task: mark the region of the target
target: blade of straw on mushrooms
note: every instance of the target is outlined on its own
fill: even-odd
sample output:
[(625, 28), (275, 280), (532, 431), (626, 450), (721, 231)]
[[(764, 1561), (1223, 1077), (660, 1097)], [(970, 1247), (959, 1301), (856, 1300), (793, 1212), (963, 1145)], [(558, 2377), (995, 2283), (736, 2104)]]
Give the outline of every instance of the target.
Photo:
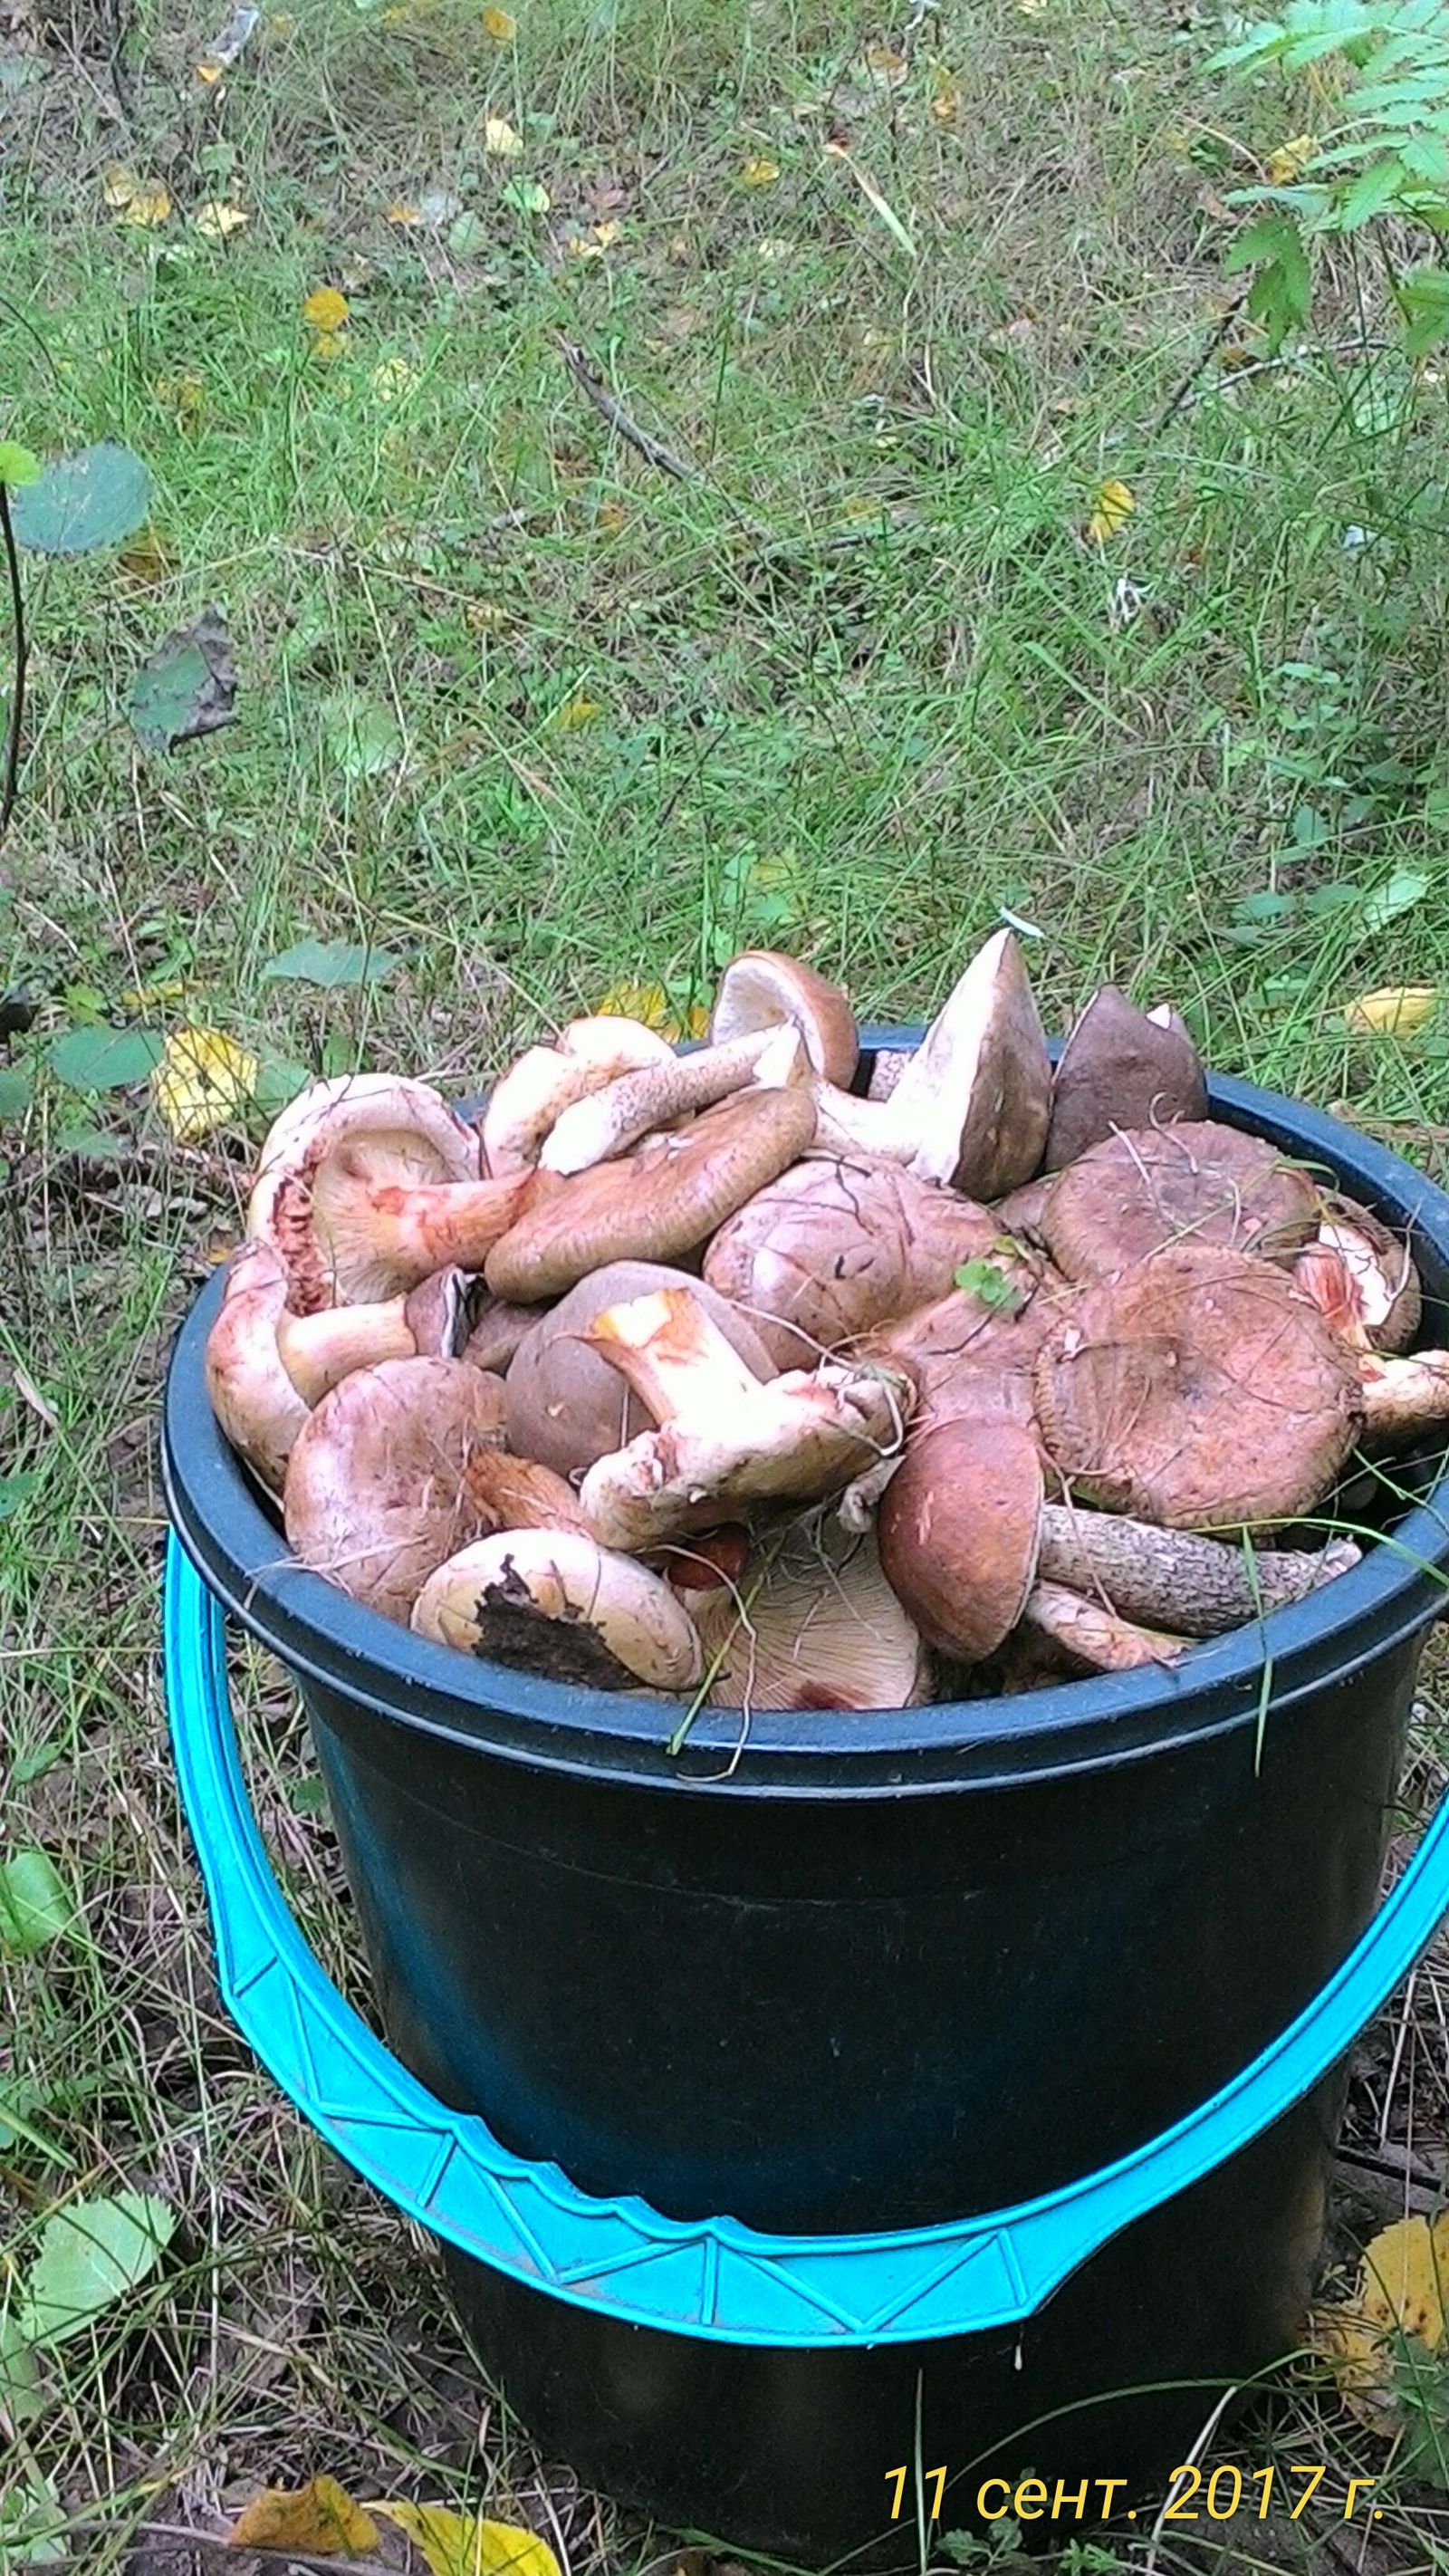
[(1265, 1141), (1209, 1120), (1120, 1133), (1093, 1147), (1056, 1176), (1043, 1208), (1039, 1228), (1060, 1271), (1079, 1282), (1113, 1277), (1167, 1247), (1217, 1245), (1289, 1265), (1318, 1229), (1321, 1196), (1311, 1176), (1284, 1161)]
[(736, 1584), (690, 1588), (688, 1559), (672, 1574), (699, 1628), (705, 1660), (708, 1705), (756, 1710), (888, 1710), (915, 1706), (929, 1695), (930, 1667), (921, 1637), (883, 1575), (873, 1537), (851, 1536), (817, 1514), (760, 1542)]

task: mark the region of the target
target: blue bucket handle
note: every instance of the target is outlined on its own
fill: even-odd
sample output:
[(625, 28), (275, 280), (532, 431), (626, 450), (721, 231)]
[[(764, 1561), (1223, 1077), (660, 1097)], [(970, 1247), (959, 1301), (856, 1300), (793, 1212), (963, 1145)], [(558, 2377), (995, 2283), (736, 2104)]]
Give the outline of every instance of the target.
[(757, 2346), (852, 2348), (1009, 2328), (1031, 2317), (1066, 2278), (1116, 2234), (1229, 2159), (1313, 2088), (1338, 2062), (1419, 1957), (1449, 1907), (1449, 1800), (1443, 1802), (1407, 1867), (1351, 1954), (1283, 2034), (1217, 2093), (1161, 2135), (1092, 2175), (1017, 2206), (953, 2223), (872, 2235), (790, 2236), (760, 2233), (727, 2217), (682, 2223), (635, 2199), (590, 2198), (552, 2164), (527, 2162), (505, 2151), (479, 2117), (445, 2108), (392, 2057), (325, 1975), (286, 1908), (247, 1801), (228, 1693), (223, 1613), (172, 1535), (167, 1558), (164, 1631), (166, 1686), (180, 1791), (209, 1895), (222, 1993), (237, 2025), (280, 2086), (332, 2147), (419, 2225), (482, 2262), (564, 2302), (672, 2333)]

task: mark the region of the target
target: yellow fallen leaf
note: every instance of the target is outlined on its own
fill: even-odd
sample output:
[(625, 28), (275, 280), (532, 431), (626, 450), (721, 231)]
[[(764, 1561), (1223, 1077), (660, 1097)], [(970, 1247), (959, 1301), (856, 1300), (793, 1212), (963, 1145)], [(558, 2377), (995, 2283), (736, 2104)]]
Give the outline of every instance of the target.
[(1135, 508), (1135, 498), (1129, 486), (1118, 478), (1108, 478), (1098, 487), (1092, 512), (1086, 524), (1085, 533), (1090, 542), (1103, 544), (1120, 529)]
[(337, 334), (348, 321), (349, 308), (346, 298), (332, 287), (322, 286), (310, 293), (301, 306), (302, 316), (317, 333), (327, 335)]
[(749, 188), (760, 188), (774, 183), (780, 175), (780, 164), (766, 156), (753, 156), (742, 165), (738, 175), (740, 185)]
[(177, 568), (178, 558), (176, 549), (165, 536), (147, 525), (139, 530), (117, 553), (117, 567), (127, 578), (139, 587), (155, 586), (171, 577)]
[(626, 978), (612, 985), (595, 1007), (595, 1016), (615, 1016), (635, 1020), (671, 1040), (705, 1035), (709, 1014), (701, 1005), (692, 1006), (681, 1020), (662, 985)]
[(120, 1007), (129, 1011), (146, 1012), (182, 1000), (186, 990), (185, 982), (178, 978), (166, 978), (144, 985), (124, 988), (119, 996)]
[(488, 601), (469, 602), (464, 611), (464, 622), (472, 631), (501, 632), (511, 623), (510, 611), (499, 603)]
[(933, 77), (930, 107), (933, 118), (942, 125), (948, 125), (956, 121), (960, 108), (960, 92), (955, 77), (938, 67)]
[(194, 65), (194, 76), (199, 83), (206, 87), (215, 87), (222, 81), (224, 66), (213, 61), (201, 60)]
[(1353, 1034), (1407, 1036), (1422, 1028), (1434, 1014), (1440, 998), (1438, 988), (1400, 986), (1378, 989), (1353, 999), (1345, 1005), (1343, 1016), (1346, 1025)]
[(483, 131), (485, 152), (492, 157), (514, 159), (522, 157), (525, 148), (522, 138), (507, 120), (498, 116), (490, 115), (485, 118)]
[(333, 361), (343, 354), (347, 347), (346, 332), (320, 332), (315, 336), (311, 352), (312, 357), (323, 362)]
[(103, 202), (112, 211), (122, 211), (136, 194), (139, 183), (133, 171), (124, 165), (108, 165), (103, 175)]
[(500, 7), (491, 5), (483, 9), (481, 22), (485, 32), (495, 43), (504, 44), (512, 42), (517, 35), (517, 21), (508, 11)]
[(385, 209), (385, 220), (398, 227), (410, 227), (420, 225), (423, 213), (419, 207), (406, 201), (399, 200), (392, 203)]
[(1449, 2212), (1430, 2222), (1420, 2215), (1399, 2220), (1380, 2231), (1365, 2248), (1354, 2296), (1342, 2306), (1317, 2310), (1314, 2320), (1316, 2340), (1335, 2377), (1343, 2402), (1357, 2418), (1389, 2439), (1402, 2429), (1402, 2410), (1396, 2402), (1396, 2370), (1390, 2337), (1409, 2336), (1429, 2354), (1439, 2353), (1445, 2341), (1445, 2300), (1449, 2287)]
[(373, 394), (380, 402), (395, 401), (408, 391), (415, 380), (415, 370), (404, 358), (396, 356), (382, 361), (373, 369), (369, 380)]
[(370, 2500), (367, 2511), (393, 2523), (415, 2543), (433, 2576), (506, 2576), (554, 2576), (561, 2576), (557, 2560), (545, 2542), (526, 2529), (475, 2518), (435, 2504)]
[[(252, 1096), (258, 1076), (258, 1058), (218, 1031), (187, 1027), (168, 1036), (162, 1056), (151, 1074), (151, 1089), (157, 1106), (178, 1142), (192, 1142), (231, 1122)], [(293, 2536), (290, 2546), (309, 2546)]]
[(251, 219), (248, 211), (232, 202), (213, 200), (199, 205), (192, 219), (193, 229), (204, 238), (215, 241), (225, 241), (246, 227)]
[(1273, 185), (1291, 185), (1299, 179), (1318, 150), (1318, 138), (1305, 133), (1286, 142), (1271, 153), (1266, 166), (1268, 179)]
[(333, 2478), (325, 2475), (314, 2478), (301, 2490), (268, 2489), (245, 2508), (226, 2540), (229, 2549), (304, 2550), (308, 2555), (355, 2555), (373, 2552), (380, 2540), (376, 2524)]
[(112, 165), (106, 172), (103, 184), (103, 194), (106, 205), (121, 216), (122, 222), (142, 228), (162, 226), (169, 218), (172, 210), (171, 196), (160, 181), (140, 181), (134, 172), (123, 165)]
[(602, 712), (601, 704), (580, 693), (563, 702), (557, 713), (557, 721), (564, 730), (577, 729), (595, 720)]
[(188, 372), (177, 376), (165, 375), (155, 380), (152, 389), (157, 402), (174, 412), (178, 427), (189, 428), (194, 426), (202, 410), (205, 393), (204, 380), (197, 374)]

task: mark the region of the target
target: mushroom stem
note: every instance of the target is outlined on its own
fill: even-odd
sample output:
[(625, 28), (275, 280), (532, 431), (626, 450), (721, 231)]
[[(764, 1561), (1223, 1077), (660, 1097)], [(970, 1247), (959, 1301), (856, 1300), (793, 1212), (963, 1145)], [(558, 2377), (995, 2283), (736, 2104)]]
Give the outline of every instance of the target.
[(1428, 1351), (1406, 1356), (1383, 1357), (1366, 1353), (1360, 1355), (1365, 1437), (1371, 1442), (1399, 1443), (1436, 1424), (1449, 1421), (1449, 1351)]
[(419, 1347), (405, 1313), (407, 1298), (401, 1297), (354, 1306), (341, 1306), (305, 1316), (283, 1314), (277, 1325), (277, 1348), (289, 1380), (307, 1405), (314, 1406), (351, 1371), (389, 1359), (412, 1357)]
[(760, 1382), (695, 1295), (686, 1288), (651, 1292), (600, 1312), (583, 1338), (616, 1369), (658, 1423), (716, 1407), (725, 1416), (731, 1406), (758, 1394)]
[(749, 1032), (693, 1054), (635, 1069), (566, 1108), (554, 1124), (540, 1155), (541, 1168), (569, 1177), (618, 1155), (655, 1130), (714, 1105), (761, 1079), (784, 1087), (805, 1076), (808, 1067), (799, 1033), (789, 1025)]
[(1187, 1649), (1188, 1639), (1138, 1625), (1055, 1581), (1038, 1581), (1027, 1596), (1022, 1624), (1061, 1648), (1075, 1660), (1099, 1672), (1120, 1672), (1176, 1660)]
[(472, 1272), (480, 1271), (489, 1252), (516, 1220), (538, 1188), (535, 1174), (529, 1170), (499, 1179), (430, 1183), (409, 1187), (388, 1183), (371, 1183), (360, 1173), (351, 1177), (350, 1186), (365, 1203), (359, 1215), (378, 1256), (400, 1276), (415, 1282), (451, 1265)]
[(1201, 1638), (1226, 1631), (1298, 1598), (1357, 1563), (1361, 1552), (1351, 1540), (1337, 1538), (1321, 1551), (1260, 1551), (1250, 1565), (1239, 1547), (1213, 1538), (1047, 1503), (1041, 1511), (1039, 1570), (1043, 1579), (1108, 1603), (1123, 1617), (1152, 1624), (1169, 1619), (1178, 1634)]

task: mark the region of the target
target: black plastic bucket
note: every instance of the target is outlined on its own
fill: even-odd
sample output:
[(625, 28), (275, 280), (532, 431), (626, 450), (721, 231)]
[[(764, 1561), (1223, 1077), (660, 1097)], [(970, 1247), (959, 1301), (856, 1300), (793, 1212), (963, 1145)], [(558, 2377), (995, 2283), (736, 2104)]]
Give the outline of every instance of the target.
[[(164, 1463), (175, 1531), (211, 1595), (281, 1656), (303, 1693), (391, 2048), (432, 2098), (430, 2138), (470, 2139), (487, 2122), (494, 2180), (558, 2168), (581, 2246), (599, 2203), (623, 2209), (623, 2251), (565, 2259), (536, 2228), (515, 2260), (480, 2217), (449, 2221), (445, 2190), (374, 2150), (276, 2020), (282, 2000), (302, 2027), (295, 1962), (266, 2002), (286, 1935), (245, 1933), (263, 1963), (227, 1987), (267, 2060), (338, 2142), (442, 2236), (452, 2288), (484, 2358), (536, 2436), (602, 2486), (686, 2525), (814, 2562), (888, 2531), (895, 2469), (945, 2466), (944, 2523), (969, 2521), (982, 2478), (1149, 2479), (1172, 2470), (1225, 2387), (1260, 2370), (1297, 2342), (1321, 2231), (1344, 2052), (1410, 1935), (1420, 1944), (1449, 1893), (1422, 1877), (1363, 1973), (1406, 1717), (1449, 1539), (1431, 1490), (1350, 1573), (1256, 1628), (1196, 1649), (1177, 1668), (902, 1714), (771, 1716), (704, 1713), (671, 1758), (658, 1704), (548, 1685), (419, 1641), (288, 1562), (272, 1518), (214, 1426), (201, 1371), (220, 1282), (206, 1289), (177, 1341), (167, 1392)], [(1329, 1119), (1223, 1080), (1213, 1110), (1319, 1167), (1410, 1237), (1426, 1288), (1426, 1341), (1449, 1327), (1449, 1199), (1407, 1166)], [(184, 1783), (225, 1945), (249, 1827), (231, 1812), (216, 1678), (175, 1594), (169, 1676)], [(1157, 2158), (1154, 2201), (1128, 2192), (1094, 2250), (1061, 2237), (1037, 2302), (1012, 2230), (967, 2225)], [(760, 2277), (810, 2287), (864, 2231), (881, 2304), (832, 2298), (776, 2331), (773, 2307), (720, 2291), (743, 2226), (804, 2245), (750, 2257)], [(1254, 2120), (1226, 2118), (1212, 2165), (1159, 2150), (1252, 2067)], [(965, 2242), (998, 2249), (1006, 2290), (960, 2293)], [(948, 2295), (917, 2287), (938, 2238)]]

